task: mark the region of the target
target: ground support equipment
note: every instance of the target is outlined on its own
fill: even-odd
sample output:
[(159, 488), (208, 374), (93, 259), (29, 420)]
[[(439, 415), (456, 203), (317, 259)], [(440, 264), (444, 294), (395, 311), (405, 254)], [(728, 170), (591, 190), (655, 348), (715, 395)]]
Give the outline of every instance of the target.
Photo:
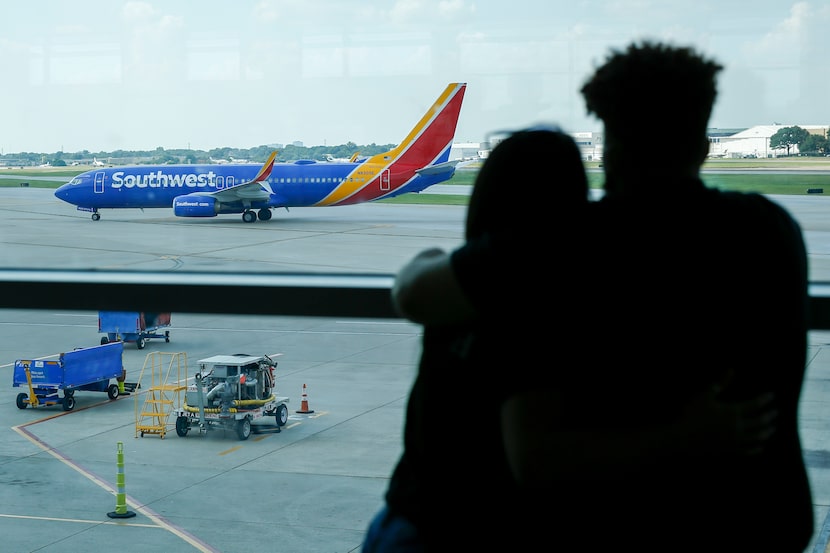
[(179, 437), (185, 437), (191, 429), (197, 429), (203, 435), (209, 430), (221, 429), (235, 431), (239, 440), (246, 440), (252, 433), (252, 422), (265, 417), (274, 416), (276, 432), (288, 422), (288, 397), (275, 396), (275, 369), (278, 363), (267, 355), (255, 356), (244, 354), (214, 356), (198, 361), (199, 371), (195, 376), (194, 383), (187, 388), (184, 405), (176, 411), (176, 431)]
[(75, 405), (74, 393), (79, 390), (88, 391), (107, 392), (109, 399), (114, 401), (119, 395), (119, 385), (110, 382), (123, 376), (123, 345), (120, 341), (86, 348), (78, 348), (69, 352), (61, 353), (58, 360), (19, 359), (14, 364), (13, 387), (27, 386), (28, 393), (19, 393), (16, 399), (16, 404), (19, 409), (25, 409), (28, 404), (34, 407), (62, 405), (64, 411), (71, 411)]
[(160, 329), (171, 326), (171, 313), (163, 313), (125, 312), (117, 311), (99, 311), (98, 322), (99, 332), (107, 335), (101, 337), (101, 344), (115, 341), (134, 342), (138, 349), (143, 349), (149, 339), (162, 339), (166, 342), (170, 342), (170, 334), (168, 330), (161, 331)]
[(143, 382), (145, 391), (142, 402), (137, 394), (135, 398), (135, 427), (136, 437), (143, 437), (147, 434), (159, 435), (163, 439), (167, 433), (169, 416), (174, 409), (181, 407), (181, 392), (186, 389), (187, 375), (187, 356), (185, 352), (170, 353), (157, 351), (149, 353), (146, 357), (138, 382), (140, 388)]

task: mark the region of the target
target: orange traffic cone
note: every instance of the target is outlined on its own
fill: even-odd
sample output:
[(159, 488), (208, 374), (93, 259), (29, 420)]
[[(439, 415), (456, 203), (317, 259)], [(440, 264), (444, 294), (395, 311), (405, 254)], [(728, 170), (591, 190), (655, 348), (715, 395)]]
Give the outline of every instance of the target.
[(315, 412), (309, 409), (308, 400), (306, 390), (306, 384), (303, 384), (302, 394), (301, 405), (300, 409), (295, 412), (297, 413), (306, 414)]

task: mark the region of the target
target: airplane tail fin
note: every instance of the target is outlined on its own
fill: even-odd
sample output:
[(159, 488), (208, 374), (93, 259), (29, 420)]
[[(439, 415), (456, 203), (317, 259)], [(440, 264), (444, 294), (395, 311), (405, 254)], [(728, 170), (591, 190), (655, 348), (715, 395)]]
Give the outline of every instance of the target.
[(398, 146), (387, 152), (370, 156), (361, 162), (361, 179), (348, 179), (315, 205), (343, 205), (360, 203), (417, 191), (452, 177), (455, 164), (447, 164), (467, 83), (450, 83), (406, 137)]
[(397, 147), (384, 155), (397, 159), (398, 163), (420, 169), (431, 165), (448, 161), (450, 151), (454, 137), (466, 87), (466, 83), (450, 83), (417, 124)]
[(409, 192), (418, 192), (434, 184), (450, 179), (454, 173), (457, 162), (449, 158), (466, 87), (466, 83), (450, 83), (440, 96), (398, 147), (386, 154), (396, 161), (389, 167), (393, 173), (397, 171), (413, 171), (412, 177), (395, 189), (391, 189), (382, 197), (390, 197)]

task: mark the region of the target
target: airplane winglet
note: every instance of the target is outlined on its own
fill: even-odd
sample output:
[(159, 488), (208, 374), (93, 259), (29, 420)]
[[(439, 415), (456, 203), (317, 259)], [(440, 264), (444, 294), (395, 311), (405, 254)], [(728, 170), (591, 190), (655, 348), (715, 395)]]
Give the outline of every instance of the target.
[(251, 182), (260, 182), (267, 179), (272, 171), (275, 160), (278, 151), (273, 151), (269, 156), (265, 163), (260, 170), (256, 176)]

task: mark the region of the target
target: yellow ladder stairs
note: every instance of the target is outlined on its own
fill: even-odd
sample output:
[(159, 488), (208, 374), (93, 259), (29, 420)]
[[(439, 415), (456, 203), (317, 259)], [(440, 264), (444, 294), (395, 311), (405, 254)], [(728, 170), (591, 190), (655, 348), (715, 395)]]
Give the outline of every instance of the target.
[[(181, 408), (181, 392), (187, 388), (187, 355), (183, 352), (170, 353), (155, 351), (147, 354), (144, 365), (139, 377), (139, 388), (145, 389), (143, 404), (139, 408), (139, 395), (135, 395), (135, 427), (136, 437), (142, 437), (146, 434), (158, 434), (163, 440), (168, 428), (167, 420), (174, 408)], [(149, 386), (144, 387), (143, 381), (148, 368), (150, 381)]]

